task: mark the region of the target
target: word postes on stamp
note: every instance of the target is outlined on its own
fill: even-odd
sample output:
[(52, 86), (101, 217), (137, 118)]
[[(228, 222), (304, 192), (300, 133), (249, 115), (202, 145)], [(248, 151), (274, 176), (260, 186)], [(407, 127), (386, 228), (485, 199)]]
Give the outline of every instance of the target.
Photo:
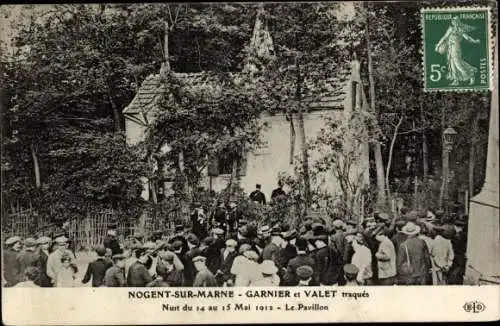
[(421, 14), (423, 33), (423, 51), (424, 87), (426, 91), (486, 91), (491, 89), (491, 77), (492, 69), (491, 62), (490, 17), (488, 8), (443, 8), (423, 9)]

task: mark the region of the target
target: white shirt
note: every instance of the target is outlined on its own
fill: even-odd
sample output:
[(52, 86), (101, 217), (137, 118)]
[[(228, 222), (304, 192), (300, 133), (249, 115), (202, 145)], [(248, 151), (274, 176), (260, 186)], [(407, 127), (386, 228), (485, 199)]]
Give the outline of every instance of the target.
[(353, 247), (355, 251), (354, 255), (353, 255), (351, 263), (355, 265), (359, 270), (357, 279), (361, 282), (372, 277), (372, 272), (371, 265), (372, 257), (371, 252), (366, 246), (357, 244), (357, 242), (353, 240)]

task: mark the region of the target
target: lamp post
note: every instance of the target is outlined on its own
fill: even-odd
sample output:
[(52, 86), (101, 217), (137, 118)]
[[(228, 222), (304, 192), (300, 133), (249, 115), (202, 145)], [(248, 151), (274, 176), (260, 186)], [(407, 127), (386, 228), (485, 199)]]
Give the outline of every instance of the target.
[(457, 132), (453, 128), (449, 127), (444, 130), (443, 135), (443, 178), (441, 190), (440, 202), (439, 206), (442, 207), (444, 202), (444, 210), (447, 215), (449, 210), (448, 201), (448, 197), (449, 169), (449, 154), (452, 150), (456, 138)]

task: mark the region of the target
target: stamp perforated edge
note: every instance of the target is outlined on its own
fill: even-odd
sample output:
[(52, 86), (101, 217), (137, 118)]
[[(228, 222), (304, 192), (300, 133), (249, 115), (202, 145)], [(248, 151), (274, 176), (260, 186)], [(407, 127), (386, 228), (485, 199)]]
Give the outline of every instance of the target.
[[(422, 79), (424, 92), (432, 93), (433, 92), (483, 92), (492, 91), (495, 89), (494, 80), (494, 69), (493, 60), (495, 45), (495, 41), (492, 21), (491, 18), (491, 6), (474, 7), (468, 6), (455, 6), (451, 7), (431, 7), (421, 8), (420, 13), (421, 44), (420, 52), (422, 61)], [(424, 13), (429, 12), (441, 12), (445, 11), (449, 12), (464, 11), (464, 10), (471, 11), (487, 11), (487, 19), (488, 27), (487, 25), (488, 45), (489, 49), (488, 54), (488, 63), (489, 83), (488, 87), (478, 89), (478, 88), (463, 87), (459, 88), (446, 88), (430, 89), (426, 87), (425, 68), (425, 62), (424, 58), (425, 54), (425, 34)]]

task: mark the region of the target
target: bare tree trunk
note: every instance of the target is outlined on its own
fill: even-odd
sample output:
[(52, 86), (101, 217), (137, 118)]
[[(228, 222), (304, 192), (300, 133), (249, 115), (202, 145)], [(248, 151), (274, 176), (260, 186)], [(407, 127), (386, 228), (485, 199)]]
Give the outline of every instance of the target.
[[(376, 176), (378, 193), (377, 194), (377, 205), (381, 206), (386, 204), (387, 199), (386, 195), (385, 182), (384, 165), (383, 167), (382, 151), (380, 142), (376, 141), (374, 145), (374, 153), (376, 168)], [(373, 73), (373, 66), (371, 52), (371, 47), (368, 12), (368, 8), (365, 8), (365, 22), (366, 26), (365, 31), (365, 35), (367, 46), (368, 68), (369, 79), (370, 101), (370, 108), (372, 112), (376, 113), (375, 98), (375, 87)]]
[(32, 158), (33, 160), (33, 165), (35, 177), (35, 182), (36, 188), (40, 188), (41, 187), (41, 183), (40, 172), (38, 156), (37, 156), (34, 144), (32, 143), (30, 146)]
[(237, 170), (238, 166), (237, 164), (237, 160), (233, 160), (231, 174), (229, 182), (227, 186), (227, 197), (226, 201), (229, 202), (231, 196), (234, 192), (235, 187), (234, 186), (237, 175)]
[(446, 184), (446, 178), (445, 174), (447, 167), (446, 165), (447, 155), (444, 142), (445, 119), (445, 110), (444, 106), (442, 106), (441, 113), (441, 145), (442, 155), (441, 176), (441, 185), (439, 199), (438, 203), (439, 208), (442, 208), (444, 195)]
[(290, 112), (289, 116), (290, 122), (290, 153), (289, 164), (292, 165), (293, 165), (295, 148), (296, 134), (294, 126), (293, 117), (293, 112)]
[(120, 132), (124, 130), (123, 129), (121, 123), (121, 113), (119, 109), (114, 101), (111, 96), (110, 94), (109, 96), (109, 100), (112, 107), (114, 120), (115, 130), (116, 132)]
[(164, 30), (165, 28), (164, 35), (164, 44), (163, 49), (164, 61), (161, 68), (160, 75), (164, 75), (170, 71), (169, 54), (169, 33), (171, 29), (166, 19), (164, 22)]
[(297, 89), (296, 93), (298, 105), (298, 130), (300, 142), (301, 150), (301, 164), (303, 176), (304, 186), (305, 203), (304, 214), (307, 214), (307, 210), (311, 203), (310, 176), (309, 172), (308, 155), (308, 146), (305, 132), (304, 117), (302, 98), (301, 96), (302, 88), (301, 90), (302, 82), (300, 72), (300, 68), (296, 58), (297, 76)]
[(387, 190), (387, 194), (389, 199), (391, 199), (391, 194), (389, 184), (389, 179), (392, 162), (393, 152), (394, 147), (396, 139), (397, 139), (398, 132), (403, 120), (403, 116), (401, 116), (394, 130), (393, 137), (392, 136), (389, 152), (389, 154), (387, 166), (385, 174), (385, 187)]
[(424, 128), (424, 123), (425, 125), (424, 118), (424, 114), (422, 103), (420, 104), (421, 116), (421, 122), (423, 127), (422, 134), (422, 149), (423, 177), (423, 181), (427, 180), (429, 172), (428, 150), (428, 147), (426, 133), (426, 128)]
[[(475, 152), (477, 135), (479, 124), (479, 117), (480, 116), (476, 115), (473, 122), (472, 133), (472, 138), (469, 150), (469, 174), (468, 172), (469, 196), (473, 197), (474, 193), (474, 177), (476, 158)], [(466, 198), (467, 202), (468, 198)]]

